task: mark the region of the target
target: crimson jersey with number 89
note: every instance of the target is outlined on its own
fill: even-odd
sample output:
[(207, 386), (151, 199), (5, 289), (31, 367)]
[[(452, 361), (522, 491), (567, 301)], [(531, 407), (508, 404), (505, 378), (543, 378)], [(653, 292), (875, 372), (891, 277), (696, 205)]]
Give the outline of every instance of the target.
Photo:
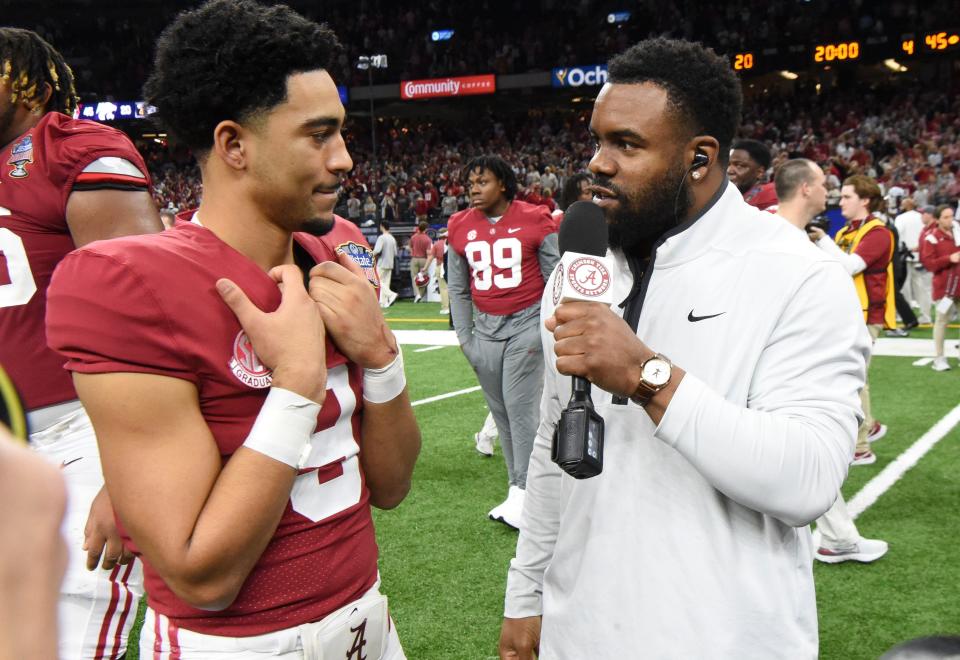
[(538, 302), (545, 284), (539, 264), (538, 252), (545, 237), (557, 231), (555, 220), (546, 208), (515, 200), (511, 202), (505, 214), (494, 224), (479, 209), (469, 209), (451, 216), (448, 227), (448, 245), (466, 259), (471, 269), (471, 295), (473, 303), (481, 312), (502, 316), (513, 314)]

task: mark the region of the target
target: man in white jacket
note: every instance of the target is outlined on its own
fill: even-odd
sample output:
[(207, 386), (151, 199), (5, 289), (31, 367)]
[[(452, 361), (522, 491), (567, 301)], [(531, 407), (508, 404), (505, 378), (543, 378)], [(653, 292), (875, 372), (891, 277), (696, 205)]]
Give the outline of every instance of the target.
[[(748, 205), (723, 173), (742, 107), (740, 87), (726, 60), (694, 43), (657, 39), (642, 42), (610, 62), (608, 82), (598, 95), (590, 125), (597, 149), (589, 167), (595, 178), (594, 193), (610, 227), (614, 304), (553, 302), (551, 281), (543, 300), (545, 376), (540, 423), (531, 461), (517, 552), (509, 571), (500, 652), (502, 658), (580, 659), (633, 658), (816, 658), (818, 642), (809, 524), (835, 502), (853, 453), (868, 343), (848, 275), (833, 259), (795, 237), (793, 228)], [(575, 480), (550, 461), (551, 438), (571, 385), (571, 374), (591, 380), (595, 409), (606, 421), (604, 471), (593, 479)]]

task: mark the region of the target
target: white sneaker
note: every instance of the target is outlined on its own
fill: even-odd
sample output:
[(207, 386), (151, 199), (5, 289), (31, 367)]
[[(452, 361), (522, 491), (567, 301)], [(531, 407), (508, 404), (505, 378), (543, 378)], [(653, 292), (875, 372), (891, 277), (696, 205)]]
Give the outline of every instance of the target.
[(475, 447), (477, 452), (488, 457), (492, 457), (494, 453), (494, 447), (495, 439), (491, 437), (485, 436), (480, 433), (475, 433), (474, 440), (475, 438)]
[(441, 309), (439, 312), (440, 315), (445, 315), (449, 314), (449, 309)]
[(421, 302), (422, 298), (421, 296), (416, 296), (413, 302), (416, 304)]
[(515, 486), (511, 486), (508, 498), (501, 512), (501, 521), (512, 528), (519, 530), (522, 516), (525, 497), (525, 490)]
[(510, 486), (507, 499), (488, 513), (489, 518), (503, 523), (515, 529), (519, 529), (525, 495), (525, 490), (515, 486)]
[(888, 550), (888, 545), (885, 541), (860, 538), (856, 544), (850, 548), (842, 550), (832, 550), (822, 546), (815, 551), (815, 559), (825, 563), (839, 563), (847, 561), (855, 561), (863, 563), (870, 563), (884, 556)]
[(390, 292), (389, 294), (388, 292), (388, 298), (387, 307), (392, 306), (396, 301), (398, 297), (398, 293), (394, 292)]
[(950, 370), (950, 367), (947, 361), (946, 357), (941, 356), (936, 358), (935, 358), (932, 365), (932, 370), (940, 372)]

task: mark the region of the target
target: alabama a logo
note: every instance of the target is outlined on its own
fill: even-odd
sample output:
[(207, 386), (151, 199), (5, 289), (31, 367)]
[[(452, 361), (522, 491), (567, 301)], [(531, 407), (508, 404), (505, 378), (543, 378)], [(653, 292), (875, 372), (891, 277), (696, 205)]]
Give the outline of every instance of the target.
[(29, 174), (26, 169), (26, 165), (33, 163), (33, 151), (32, 136), (27, 135), (14, 145), (11, 151), (11, 156), (7, 163), (15, 168), (9, 172), (9, 176), (13, 178), (25, 178)]
[(553, 305), (558, 305), (560, 301), (563, 287), (564, 274), (564, 270), (562, 262), (559, 262), (557, 266), (552, 293)]
[(270, 387), (272, 380), (272, 373), (259, 359), (255, 353), (251, 341), (242, 329), (237, 335), (234, 341), (229, 367), (236, 378), (246, 385), (253, 388), (262, 389)]
[(356, 627), (351, 627), (350, 632), (354, 633), (353, 645), (348, 650), (346, 656), (347, 660), (367, 660), (367, 656), (364, 654), (363, 647), (368, 643), (365, 639), (365, 628), (367, 620), (366, 618)]
[(595, 258), (589, 257), (581, 257), (576, 259), (571, 263), (567, 276), (567, 281), (575, 291), (586, 297), (595, 297), (602, 296), (610, 286), (610, 276), (604, 264)]
[(337, 254), (344, 254), (352, 259), (363, 271), (370, 284), (376, 288), (380, 286), (379, 277), (376, 270), (374, 256), (371, 250), (366, 246), (350, 241), (351, 242), (342, 243), (336, 247)]

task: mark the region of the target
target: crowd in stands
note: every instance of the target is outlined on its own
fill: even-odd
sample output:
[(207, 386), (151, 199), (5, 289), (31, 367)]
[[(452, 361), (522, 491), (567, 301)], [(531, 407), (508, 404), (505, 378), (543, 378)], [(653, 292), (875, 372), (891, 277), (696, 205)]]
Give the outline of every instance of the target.
[[(923, 3), (900, 0), (878, 0), (874, 2), (833, 3), (822, 0), (771, 2), (764, 0), (734, 0), (723, 3), (704, 3), (691, 0), (669, 3), (644, 0), (622, 4), (599, 0), (515, 2), (489, 0), (473, 3), (455, 3), (430, 0), (426, 5), (385, 0), (333, 0), (319, 4), (303, 0), (286, 0), (296, 10), (333, 26), (345, 47), (332, 74), (343, 85), (367, 84), (367, 74), (355, 68), (359, 54), (388, 54), (389, 68), (374, 72), (374, 83), (440, 76), (488, 73), (508, 74), (601, 62), (642, 38), (656, 34), (698, 39), (722, 52), (853, 38), (898, 40), (903, 33), (952, 26), (960, 12), (957, 0), (929, 0)], [(34, 29), (61, 50), (74, 69), (80, 93), (121, 100), (138, 97), (151, 61), (158, 30), (180, 10), (197, 4), (190, 0), (143, 0), (137, 3), (97, 3), (96, 11), (91, 11), (92, 0), (72, 0), (64, 2), (6, 3), (4, 24)], [(432, 30), (455, 29), (454, 38), (443, 42), (431, 42)], [(608, 14), (629, 9), (629, 21), (610, 24)]]
[[(392, 120), (382, 122), (376, 161), (371, 157), (363, 120), (347, 127), (348, 144), (356, 164), (346, 179), (339, 213), (369, 227), (380, 219), (411, 224), (421, 219), (440, 223), (469, 203), (459, 168), (472, 157), (484, 153), (498, 154), (514, 166), (521, 186), (519, 198), (556, 209), (561, 185), (568, 176), (584, 170), (594, 148), (588, 131), (589, 113), (572, 111), (549, 113), (534, 111), (526, 115), (497, 117), (465, 127), (420, 121)], [(771, 172), (787, 158), (802, 156), (821, 164), (828, 173), (829, 205), (836, 205), (842, 179), (861, 172), (877, 179), (894, 208), (899, 199), (910, 195), (919, 206), (954, 202), (960, 195), (960, 96), (917, 88), (851, 93), (836, 92), (828, 97), (813, 95), (748, 102), (740, 135), (768, 143), (775, 157)], [(142, 145), (155, 181), (155, 197), (161, 207), (188, 208), (200, 200), (199, 172), (187, 153), (173, 152), (152, 141)]]

